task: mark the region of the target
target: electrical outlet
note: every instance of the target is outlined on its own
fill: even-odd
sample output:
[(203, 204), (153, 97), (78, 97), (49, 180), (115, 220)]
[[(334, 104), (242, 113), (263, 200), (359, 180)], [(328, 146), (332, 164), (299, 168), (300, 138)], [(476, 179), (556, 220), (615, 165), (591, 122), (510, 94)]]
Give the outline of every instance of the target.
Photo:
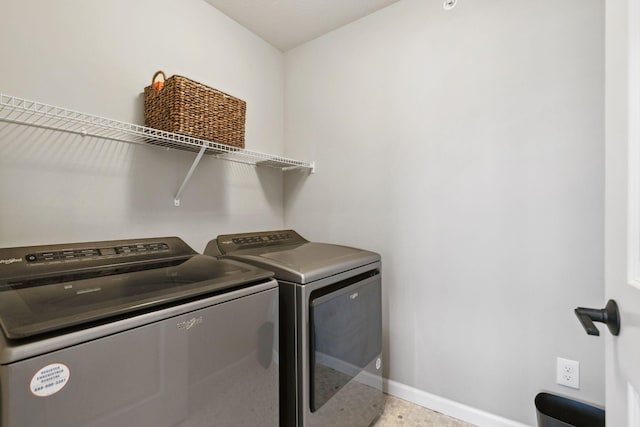
[(556, 380), (557, 384), (577, 389), (579, 389), (579, 362), (558, 357), (557, 360), (557, 376)]

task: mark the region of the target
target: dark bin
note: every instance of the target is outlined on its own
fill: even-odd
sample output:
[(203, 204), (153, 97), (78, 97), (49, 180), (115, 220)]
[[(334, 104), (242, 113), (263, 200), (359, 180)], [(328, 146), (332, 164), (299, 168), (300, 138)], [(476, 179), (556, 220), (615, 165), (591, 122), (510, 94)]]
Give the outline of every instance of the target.
[(535, 398), (535, 404), (537, 412), (538, 427), (605, 427), (605, 411), (601, 409), (576, 401), (562, 397), (546, 393), (539, 393)]

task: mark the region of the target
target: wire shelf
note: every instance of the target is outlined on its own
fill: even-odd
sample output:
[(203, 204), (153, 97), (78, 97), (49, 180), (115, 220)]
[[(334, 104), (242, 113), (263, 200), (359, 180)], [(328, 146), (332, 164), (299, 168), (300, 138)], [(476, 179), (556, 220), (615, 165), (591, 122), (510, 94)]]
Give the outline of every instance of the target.
[(204, 150), (203, 154), (210, 155), (225, 160), (247, 164), (277, 168), (284, 170), (305, 169), (314, 172), (314, 164), (297, 160), (239, 148), (147, 127), (101, 117), (43, 103), (24, 99), (0, 93), (0, 121), (25, 125), (128, 143), (149, 144), (199, 153)]

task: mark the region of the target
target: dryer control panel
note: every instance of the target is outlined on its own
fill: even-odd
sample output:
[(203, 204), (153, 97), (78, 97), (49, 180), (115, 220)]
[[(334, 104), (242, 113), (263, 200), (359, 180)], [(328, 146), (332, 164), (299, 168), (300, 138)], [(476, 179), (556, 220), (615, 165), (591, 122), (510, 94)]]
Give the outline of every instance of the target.
[(309, 242), (293, 230), (278, 230), (271, 231), (247, 233), (224, 235), (217, 236), (217, 245), (221, 253), (225, 254), (239, 250), (265, 247), (291, 245), (306, 243)]

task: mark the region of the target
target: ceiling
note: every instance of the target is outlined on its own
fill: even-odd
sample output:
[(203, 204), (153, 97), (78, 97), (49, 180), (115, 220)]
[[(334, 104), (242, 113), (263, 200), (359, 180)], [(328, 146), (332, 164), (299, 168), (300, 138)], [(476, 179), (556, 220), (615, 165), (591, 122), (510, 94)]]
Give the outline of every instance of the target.
[(205, 0), (210, 4), (282, 51), (286, 51), (297, 46), (394, 3), (399, 0)]

